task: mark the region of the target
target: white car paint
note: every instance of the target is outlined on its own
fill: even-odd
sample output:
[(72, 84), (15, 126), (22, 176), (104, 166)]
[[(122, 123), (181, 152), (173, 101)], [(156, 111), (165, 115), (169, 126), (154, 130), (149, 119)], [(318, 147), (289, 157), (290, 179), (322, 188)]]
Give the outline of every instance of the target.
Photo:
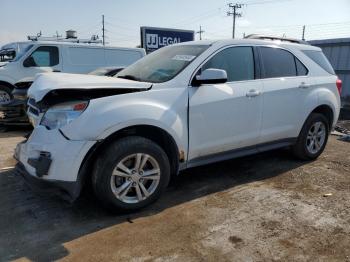
[[(22, 49), (17, 51), (26, 52), (22, 53), (12, 61), (0, 67), (0, 82), (4, 82), (10, 85), (13, 85), (21, 80), (21, 79), (30, 77), (34, 78), (36, 74), (56, 71), (68, 73), (78, 73), (83, 74), (88, 73), (100, 67), (115, 66), (125, 67), (137, 61), (145, 55), (144, 49), (138, 48), (106, 47), (95, 45), (64, 42), (44, 41), (25, 41), (27, 42), (12, 43), (18, 46), (24, 46), (32, 47), (28, 50)], [(41, 47), (58, 47), (59, 63), (56, 65), (49, 67), (25, 67), (23, 63), (31, 54)]]
[[(93, 145), (124, 128), (136, 125), (149, 125), (158, 127), (170, 134), (176, 143), (179, 151), (184, 153), (184, 162), (180, 168), (191, 167), (196, 159), (210, 156), (214, 154), (245, 148), (282, 139), (297, 138), (302, 127), (309, 114), (319, 105), (329, 105), (333, 112), (334, 125), (338, 118), (340, 107), (340, 100), (336, 85), (336, 76), (327, 73), (299, 50), (321, 50), (318, 48), (305, 45), (255, 40), (229, 40), (227, 41), (205, 41), (185, 43), (180, 45), (210, 45), (208, 49), (196, 58), (180, 73), (172, 79), (163, 83), (147, 83), (115, 78), (61, 74), (44, 74), (38, 77), (29, 90), (29, 97), (39, 103), (53, 90), (68, 89), (79, 90), (105, 88), (132, 89), (147, 88), (147, 91), (115, 95), (90, 100), (88, 108), (76, 119), (58, 130), (48, 130), (39, 124), (41, 116), (30, 115), (37, 119), (35, 129), (26, 143), (18, 146), (19, 159), (31, 176), (36, 176), (34, 171), (26, 161), (29, 156), (36, 156), (40, 150), (51, 152), (53, 163), (47, 176), (40, 179), (55, 181), (77, 181), (78, 171), (86, 154)], [(219, 84), (206, 84), (199, 87), (191, 86), (191, 81), (198, 69), (217, 51), (232, 46), (269, 46), (286, 49), (294, 54), (310, 70), (307, 76), (260, 79)], [(309, 84), (308, 88), (299, 88), (302, 83)]]

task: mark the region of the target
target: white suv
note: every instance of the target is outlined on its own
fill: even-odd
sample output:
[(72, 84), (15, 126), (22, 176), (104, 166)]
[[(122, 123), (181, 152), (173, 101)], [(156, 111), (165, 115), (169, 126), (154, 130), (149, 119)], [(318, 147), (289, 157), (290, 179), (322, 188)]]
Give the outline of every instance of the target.
[(18, 145), (15, 155), (19, 162), (16, 169), (32, 184), (42, 185), (46, 188), (58, 188), (73, 200), (77, 198), (83, 185), (90, 181), (98, 198), (108, 207), (114, 209), (134, 210), (145, 206), (155, 201), (166, 187), (171, 177), (177, 175), (180, 170), (277, 148), (290, 146), (297, 157), (307, 160), (316, 159), (325, 148), (329, 132), (336, 123), (340, 108), (340, 92), (341, 85), (329, 63), (319, 48), (308, 45), (270, 41), (244, 39), (240, 40), (189, 42), (162, 48), (120, 72), (115, 78), (62, 74), (44, 74), (37, 79), (29, 90), (29, 116), (35, 128), (27, 141)]

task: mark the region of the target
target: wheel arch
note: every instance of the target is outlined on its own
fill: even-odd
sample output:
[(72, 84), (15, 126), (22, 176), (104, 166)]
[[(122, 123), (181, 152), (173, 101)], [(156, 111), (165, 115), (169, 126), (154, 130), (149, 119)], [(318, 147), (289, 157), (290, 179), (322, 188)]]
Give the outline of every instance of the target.
[(329, 123), (329, 125), (328, 127), (330, 131), (332, 129), (335, 116), (335, 111), (330, 105), (326, 104), (321, 104), (323, 105), (319, 105), (311, 110), (304, 120), (302, 125), (299, 131), (299, 136), (302, 129), (302, 128), (311, 114), (316, 113), (318, 113), (324, 115), (327, 119)]
[(329, 125), (328, 127), (330, 131), (332, 129), (334, 118), (334, 112), (332, 108), (328, 105), (324, 104), (315, 108), (309, 115), (311, 115), (313, 113), (318, 113), (323, 115), (327, 118)]
[(4, 81), (0, 81), (0, 85), (6, 86), (7, 87), (11, 89), (12, 91), (15, 87), (15, 86), (8, 82)]
[(179, 150), (179, 148), (174, 138), (165, 130), (159, 127), (151, 125), (135, 125), (126, 127), (113, 133), (104, 139), (97, 142), (88, 152), (85, 156), (80, 167), (78, 176), (78, 180), (83, 184), (89, 182), (88, 178), (91, 177), (91, 171), (93, 170), (95, 162), (97, 158), (103, 150), (105, 150), (111, 142), (127, 136), (138, 136), (143, 137), (149, 139), (157, 144), (164, 150), (168, 157), (170, 162), (171, 172), (171, 176), (176, 176), (179, 171), (180, 163), (185, 161), (184, 152)]

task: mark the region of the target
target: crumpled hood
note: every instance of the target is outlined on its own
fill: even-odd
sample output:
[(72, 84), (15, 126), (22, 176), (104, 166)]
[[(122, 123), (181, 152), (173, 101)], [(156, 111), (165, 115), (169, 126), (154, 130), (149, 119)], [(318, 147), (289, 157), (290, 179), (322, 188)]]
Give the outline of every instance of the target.
[(145, 89), (145, 90), (149, 89), (152, 85), (152, 83), (142, 82), (133, 81), (114, 77), (98, 76), (77, 74), (57, 73), (46, 73), (42, 74), (38, 74), (28, 91), (28, 95), (30, 98), (34, 98), (36, 102), (40, 102), (45, 96), (45, 95), (54, 90), (73, 90), (106, 89), (115, 89), (120, 90), (124, 89), (128, 90), (133, 89), (140, 90)]

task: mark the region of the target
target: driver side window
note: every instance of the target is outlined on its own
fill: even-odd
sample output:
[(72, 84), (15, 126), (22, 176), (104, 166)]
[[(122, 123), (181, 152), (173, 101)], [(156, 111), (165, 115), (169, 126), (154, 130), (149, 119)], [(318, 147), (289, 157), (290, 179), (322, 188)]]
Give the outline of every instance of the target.
[(51, 67), (59, 64), (59, 55), (58, 48), (54, 46), (40, 46), (26, 59), (30, 62), (29, 64), (34, 67)]
[(202, 67), (202, 71), (209, 68), (216, 69), (221, 69), (226, 71), (228, 78), (228, 82), (238, 81), (251, 80), (255, 79), (255, 75), (254, 58), (253, 51), (252, 47), (231, 47), (221, 51), (215, 55)]

